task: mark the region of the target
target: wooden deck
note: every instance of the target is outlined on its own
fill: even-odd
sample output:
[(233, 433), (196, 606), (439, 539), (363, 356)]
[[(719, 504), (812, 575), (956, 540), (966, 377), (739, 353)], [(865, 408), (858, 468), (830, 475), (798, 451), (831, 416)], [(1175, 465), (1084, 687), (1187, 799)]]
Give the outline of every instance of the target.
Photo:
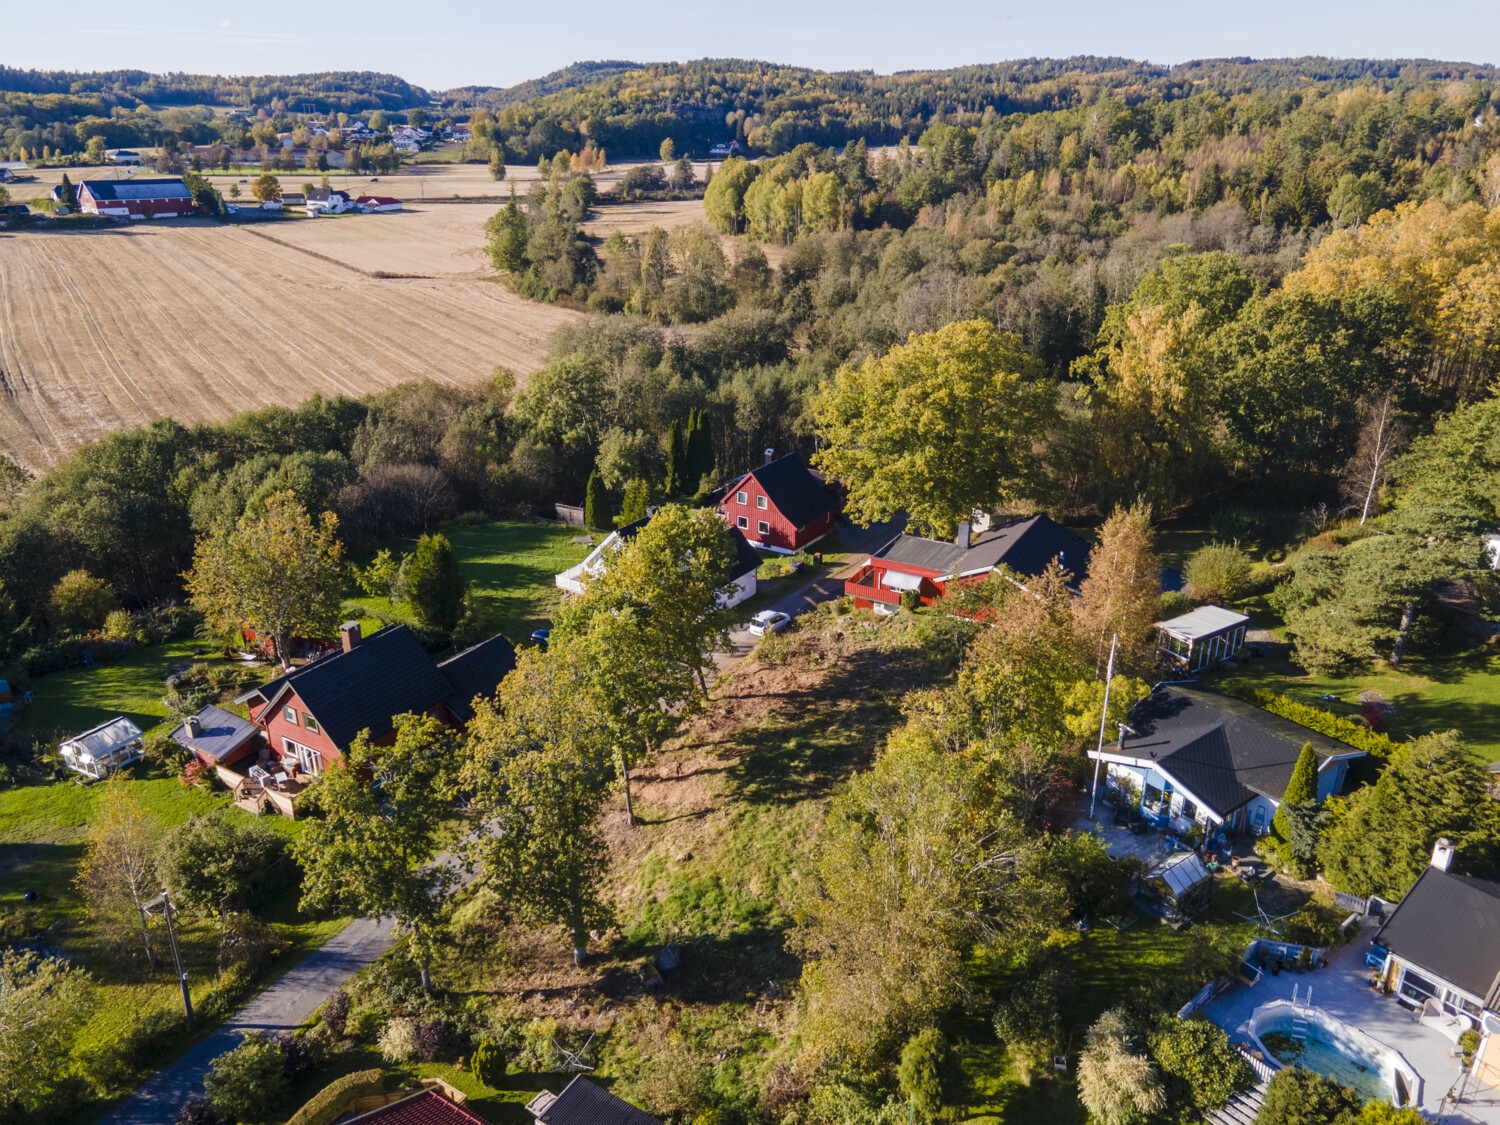
[(256, 815), (273, 812), (291, 819), (296, 819), (296, 804), (301, 794), (316, 781), (309, 776), (299, 773), (292, 777), (278, 789), (275, 785), (265, 787), (247, 775), (220, 765), (215, 767), (219, 777), (230, 789), (237, 806)]

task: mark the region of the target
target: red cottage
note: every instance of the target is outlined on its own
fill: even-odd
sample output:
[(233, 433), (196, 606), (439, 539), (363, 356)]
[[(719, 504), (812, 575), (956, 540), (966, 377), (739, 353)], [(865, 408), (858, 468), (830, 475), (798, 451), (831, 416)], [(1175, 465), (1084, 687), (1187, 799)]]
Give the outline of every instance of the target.
[(343, 754), (363, 730), (378, 744), (394, 741), (393, 717), (408, 712), (434, 715), (451, 726), (462, 727), (471, 716), (474, 697), (492, 692), (516, 662), (511, 644), (500, 635), (466, 649), (438, 665), (432, 660), (406, 625), (391, 626), (363, 639), (358, 622), (342, 625), (343, 648), (242, 695), (237, 701), (247, 703), (251, 719), (264, 733), (271, 750), (287, 772), (316, 777)]
[(940, 541), (902, 534), (871, 556), (855, 575), (846, 581), (846, 592), (860, 608), (886, 609), (899, 605), (902, 594), (914, 590), (924, 605), (940, 598), (954, 581), (981, 580), (1000, 566), (1024, 577), (1039, 575), (1056, 559), (1071, 575), (1071, 584), (1075, 589), (1086, 574), (1090, 546), (1085, 540), (1043, 515), (984, 529), (971, 535), (969, 522), (962, 522), (956, 540)]
[(795, 452), (771, 461), (769, 450), (767, 464), (749, 472), (728, 486), (720, 510), (728, 524), (741, 530), (752, 546), (784, 554), (795, 553), (831, 533), (840, 504), (837, 489), (807, 467)]
[(195, 214), (197, 210), (192, 194), (181, 179), (154, 178), (81, 182), (76, 189), (81, 212), (128, 219), (169, 218)]

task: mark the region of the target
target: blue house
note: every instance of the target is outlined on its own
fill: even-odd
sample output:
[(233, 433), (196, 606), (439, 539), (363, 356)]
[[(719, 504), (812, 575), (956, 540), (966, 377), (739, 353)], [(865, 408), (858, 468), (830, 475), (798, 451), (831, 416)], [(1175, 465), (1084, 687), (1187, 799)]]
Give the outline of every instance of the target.
[(1117, 744), (1088, 754), (1107, 765), (1107, 785), (1117, 799), (1139, 808), (1157, 825), (1187, 832), (1195, 823), (1212, 830), (1268, 832), (1303, 746), (1310, 743), (1318, 759), (1318, 800), (1342, 792), (1349, 763), (1366, 755), (1362, 751), (1248, 703), (1183, 684), (1159, 686), (1130, 712), (1130, 722)]

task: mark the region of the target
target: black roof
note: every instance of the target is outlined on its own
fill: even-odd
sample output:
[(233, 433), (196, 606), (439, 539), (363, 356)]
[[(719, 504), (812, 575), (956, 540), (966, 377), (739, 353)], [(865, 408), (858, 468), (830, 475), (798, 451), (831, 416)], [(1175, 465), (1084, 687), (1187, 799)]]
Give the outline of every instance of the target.
[(191, 198), (191, 193), (181, 178), (133, 178), (117, 180), (90, 180), (81, 182), (78, 187), (86, 187), (96, 201), (117, 200), (172, 198)]
[(453, 686), (455, 692), (449, 704), (458, 716), (466, 720), (473, 714), (472, 700), (479, 695), (492, 695), (501, 681), (516, 666), (515, 649), (506, 638), (498, 634), (489, 640), (470, 646), (437, 666)]
[(963, 574), (988, 570), (1003, 565), (1022, 575), (1037, 576), (1056, 558), (1072, 576), (1072, 585), (1077, 586), (1086, 575), (1090, 545), (1083, 539), (1043, 514), (988, 529), (972, 536), (966, 550), (953, 541), (933, 540), (911, 535), (900, 535), (873, 556), (885, 561), (941, 574)]
[(457, 662), (476, 649), (484, 649), (459, 665), (463, 686), (450, 680), (423, 648), (410, 628), (403, 624), (388, 627), (362, 639), (351, 651), (336, 651), (253, 691), (274, 705), (283, 688), (294, 690), (329, 738), (339, 747), (348, 747), (363, 729), (375, 739), (391, 730), (393, 717), (409, 712), (422, 713), (445, 703), (461, 718), (471, 713), (470, 700), (482, 690), (492, 691), (498, 681), (470, 692), (470, 686), (504, 661), (502, 650), (510, 647), (503, 637), (495, 637), (452, 658)]
[(837, 507), (837, 501), (821, 479), (812, 472), (797, 453), (793, 452), (744, 474), (728, 490), (737, 490), (748, 478), (753, 477), (782, 516), (799, 529)]
[[(661, 1125), (657, 1119), (581, 1076), (577, 1076), (554, 1098), (532, 1110), (536, 1120), (544, 1125)], [(539, 1098), (531, 1104), (537, 1105)]]
[(1242, 701), (1184, 686), (1160, 686), (1129, 713), (1132, 729), (1120, 754), (1150, 761), (1171, 776), (1220, 817), (1227, 817), (1259, 794), (1280, 803), (1303, 745), (1311, 743), (1320, 763), (1332, 755), (1360, 755), (1364, 752)]
[(1430, 866), (1423, 871), (1394, 912), (1374, 936), (1373, 941), (1399, 957), (1480, 998), (1488, 1006), (1493, 1007), (1500, 988), (1500, 883), (1461, 876)]

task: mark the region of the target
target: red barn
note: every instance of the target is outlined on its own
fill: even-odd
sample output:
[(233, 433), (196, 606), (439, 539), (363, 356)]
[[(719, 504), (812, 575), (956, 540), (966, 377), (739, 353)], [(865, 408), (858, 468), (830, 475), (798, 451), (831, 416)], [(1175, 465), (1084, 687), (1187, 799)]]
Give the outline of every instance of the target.
[(1056, 559), (1071, 576), (1070, 584), (1075, 590), (1086, 574), (1090, 546), (1082, 538), (1043, 515), (988, 528), (971, 535), (969, 522), (962, 523), (956, 540), (937, 541), (903, 533), (875, 552), (846, 584), (846, 592), (860, 608), (885, 609), (899, 605), (902, 594), (914, 591), (923, 604), (929, 604), (943, 596), (953, 582), (983, 579), (1000, 566), (1023, 577), (1039, 575)]
[(287, 771), (317, 777), (344, 753), (363, 730), (379, 745), (394, 740), (393, 717), (406, 713), (430, 714), (453, 726), (462, 727), (471, 716), (474, 697), (491, 693), (515, 664), (513, 647), (500, 635), (466, 649), (440, 664), (434, 662), (408, 627), (398, 624), (363, 638), (357, 622), (342, 625), (343, 649), (314, 661), (239, 697)]
[(81, 212), (132, 219), (180, 217), (196, 213), (197, 207), (191, 192), (180, 179), (165, 178), (137, 179), (127, 180), (83, 181), (77, 187), (77, 196)]
[(785, 554), (795, 553), (831, 533), (840, 504), (836, 488), (825, 483), (824, 479), (810, 470), (796, 453), (790, 453), (749, 472), (728, 486), (720, 510), (728, 524), (739, 529), (753, 546)]

